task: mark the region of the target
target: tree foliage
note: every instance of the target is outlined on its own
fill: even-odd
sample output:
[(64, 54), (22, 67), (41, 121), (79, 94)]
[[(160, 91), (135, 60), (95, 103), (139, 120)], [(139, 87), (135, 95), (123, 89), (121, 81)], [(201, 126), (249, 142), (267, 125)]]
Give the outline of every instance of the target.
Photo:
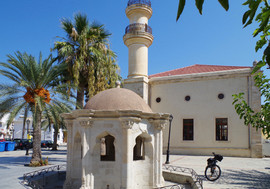
[(64, 105), (60, 103), (58, 104), (54, 104), (50, 106), (45, 108), (45, 110), (43, 114), (42, 128), (45, 130), (49, 129), (50, 130), (51, 130), (53, 126), (54, 131), (53, 136), (53, 143), (52, 150), (57, 150), (57, 146), (58, 136), (61, 128), (62, 130), (66, 129), (64, 121), (60, 114), (69, 112), (72, 110), (72, 106), (70, 106), (75, 104), (71, 103), (66, 104), (63, 106)]
[(263, 133), (265, 134), (267, 138), (270, 138), (270, 82), (269, 84), (270, 79), (267, 79), (266, 76), (259, 72), (254, 77), (256, 87), (258, 87), (261, 92), (261, 96), (265, 97), (264, 103), (261, 107), (261, 111), (257, 112), (254, 111), (246, 101), (244, 97), (244, 93), (241, 93), (233, 95), (234, 99), (233, 103), (235, 106), (236, 111), (240, 118), (245, 120), (244, 121), (245, 125), (250, 125), (257, 128), (261, 128)]
[[(269, 0), (246, 0), (243, 4), (243, 5), (248, 7), (248, 10), (243, 14), (242, 21), (243, 26), (245, 27), (253, 23), (254, 20), (258, 23), (259, 27), (254, 31), (253, 36), (253, 37), (260, 36), (260, 38), (256, 43), (255, 50), (256, 52), (264, 47), (265, 47), (262, 57), (262, 60), (258, 62), (258, 63), (254, 69), (254, 73), (267, 64), (270, 68), (270, 42), (268, 38), (269, 34), (270, 24), (269, 25), (270, 15), (270, 7), (268, 1)], [(180, 17), (184, 9), (186, 0), (179, 0), (179, 4), (178, 9), (177, 16), (176, 20), (178, 20)], [(201, 15), (202, 13), (204, 0), (195, 0), (195, 3), (198, 10)], [(229, 0), (218, 0), (222, 7), (227, 11), (229, 8)]]
[(115, 86), (115, 81), (119, 79), (120, 77), (117, 72), (119, 68), (116, 63), (116, 54), (110, 49), (108, 41), (110, 34), (105, 30), (104, 26), (94, 23), (90, 24), (86, 16), (79, 13), (74, 16), (74, 22), (66, 18), (61, 20), (62, 27), (67, 34), (67, 38), (61, 38), (61, 40), (56, 42), (54, 48), (57, 52), (59, 61), (68, 65), (67, 70), (63, 75), (68, 83), (74, 83), (77, 87), (77, 101), (79, 106), (83, 108), (84, 96), (91, 97), (101, 91)]
[[(253, 32), (253, 37), (259, 36), (259, 40), (256, 42), (255, 49), (256, 53), (259, 50), (264, 48), (262, 58), (253, 69), (252, 74), (254, 74), (255, 84), (259, 89), (262, 95), (265, 99), (260, 111), (259, 112), (255, 112), (246, 101), (244, 98), (244, 93), (237, 94), (233, 95), (234, 99), (233, 103), (235, 107), (237, 113), (244, 122), (247, 125), (251, 125), (257, 128), (261, 128), (264, 134), (270, 139), (270, 90), (270, 86), (269, 81), (263, 73), (257, 71), (263, 67), (268, 65), (270, 69), (270, 41), (268, 36), (270, 35), (270, 23), (269, 25), (270, 17), (270, 8), (268, 0), (247, 0), (242, 4), (248, 7), (248, 9), (243, 15), (242, 19), (242, 23), (244, 28), (248, 26), (254, 22), (254, 21), (258, 24), (258, 28)], [(179, 4), (176, 21), (178, 20), (184, 9), (186, 0), (179, 0)], [(200, 14), (202, 14), (204, 0), (195, 0), (196, 7), (198, 8)], [(229, 0), (219, 0), (219, 2), (225, 10), (229, 10)]]
[[(179, 2), (177, 16), (176, 20), (178, 20), (180, 17), (183, 11), (185, 6), (186, 0), (179, 0)], [(200, 14), (202, 14), (204, 0), (195, 0), (195, 4)], [(218, 0), (222, 7), (227, 11), (229, 8), (229, 0)]]
[(54, 85), (62, 78), (59, 77), (66, 68), (64, 64), (56, 65), (54, 64), (55, 60), (51, 55), (47, 58), (43, 60), (41, 52), (37, 61), (33, 56), (26, 53), (16, 52), (15, 55), (7, 55), (8, 58), (7, 63), (0, 63), (1, 68), (0, 70), (0, 74), (11, 80), (11, 84), (3, 82), (0, 86), (0, 117), (2, 117), (6, 114), (9, 114), (7, 125), (9, 126), (16, 116), (23, 110), (25, 118), (24, 121), (26, 121), (26, 117), (31, 114), (33, 122), (33, 152), (31, 162), (31, 164), (38, 164), (41, 160), (41, 127), (42, 113), (46, 111), (51, 107), (60, 106), (65, 110), (67, 105), (66, 100), (66, 93), (65, 86), (58, 86)]

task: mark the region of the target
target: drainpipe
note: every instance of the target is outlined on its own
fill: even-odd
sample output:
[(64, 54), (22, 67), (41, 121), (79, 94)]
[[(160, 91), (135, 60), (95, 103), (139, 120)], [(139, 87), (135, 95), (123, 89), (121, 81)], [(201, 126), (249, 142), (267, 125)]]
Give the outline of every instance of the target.
[[(247, 93), (247, 103), (249, 107), (251, 103), (250, 102), (250, 78), (252, 77), (248, 76), (247, 77), (247, 84), (248, 88)], [(249, 144), (249, 149), (251, 149), (251, 127), (250, 123), (248, 127), (249, 129), (248, 130)]]

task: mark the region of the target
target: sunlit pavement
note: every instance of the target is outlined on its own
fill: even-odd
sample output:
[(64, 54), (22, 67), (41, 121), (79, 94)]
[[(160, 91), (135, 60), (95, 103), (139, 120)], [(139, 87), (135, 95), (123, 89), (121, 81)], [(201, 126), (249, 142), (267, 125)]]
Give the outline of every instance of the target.
[(50, 166), (36, 167), (32, 167), (24, 166), (25, 164), (29, 164), (31, 158), (32, 152), (32, 150), (29, 151), (29, 155), (27, 156), (25, 155), (26, 151), (25, 150), (21, 150), (11, 151), (0, 152), (0, 189), (21, 189), (26, 188), (19, 183), (23, 180), (23, 174), (51, 166), (61, 164), (65, 164), (66, 162), (66, 146), (60, 146), (58, 151), (52, 151), (48, 149), (42, 149), (42, 155), (43, 159), (47, 158), (48, 156)]
[[(203, 185), (205, 189), (229, 189), (236, 188), (240, 189), (244, 188), (255, 189), (270, 189), (270, 158), (247, 158), (225, 157), (222, 162), (218, 162), (222, 172), (220, 178), (216, 181), (212, 182), (205, 179), (204, 174), (204, 170), (207, 163), (207, 159), (212, 156), (196, 156), (174, 155), (170, 155), (170, 164), (177, 166), (186, 167), (194, 169), (197, 173), (203, 180)], [(163, 159), (166, 159), (166, 156), (163, 156)]]
[[(170, 164), (176, 166), (186, 167), (194, 169), (200, 176), (203, 180), (203, 185), (205, 189), (226, 189), (238, 188), (240, 189), (244, 188), (255, 189), (270, 189), (270, 158), (246, 158), (226, 157), (220, 162), (218, 164), (221, 168), (222, 172), (221, 176), (217, 181), (213, 182), (207, 181), (204, 177), (204, 170), (206, 166), (207, 159), (212, 156), (197, 156), (175, 155), (170, 155)], [(30, 151), (29, 156), (25, 156), (25, 150), (16, 150), (18, 151), (0, 152), (0, 189), (22, 189), (25, 187), (20, 184), (23, 174), (48, 167), (48, 166), (34, 168), (25, 166), (24, 165), (30, 162), (32, 151)], [(66, 164), (66, 146), (60, 146), (58, 151), (51, 151), (47, 149), (42, 149), (42, 155), (44, 159), (48, 157), (50, 165), (49, 166), (61, 164)], [(163, 158), (165, 162), (166, 157), (164, 154)]]

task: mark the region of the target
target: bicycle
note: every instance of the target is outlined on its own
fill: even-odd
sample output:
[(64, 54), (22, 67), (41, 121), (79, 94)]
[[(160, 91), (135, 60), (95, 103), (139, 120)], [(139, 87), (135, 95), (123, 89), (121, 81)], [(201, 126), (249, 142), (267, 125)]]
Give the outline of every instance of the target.
[(213, 151), (214, 158), (208, 158), (207, 161), (207, 165), (205, 169), (205, 176), (209, 181), (213, 181), (217, 180), (220, 176), (221, 175), (221, 171), (220, 167), (216, 164), (218, 160), (220, 162), (221, 162), (223, 158), (223, 156), (218, 154), (215, 154)]

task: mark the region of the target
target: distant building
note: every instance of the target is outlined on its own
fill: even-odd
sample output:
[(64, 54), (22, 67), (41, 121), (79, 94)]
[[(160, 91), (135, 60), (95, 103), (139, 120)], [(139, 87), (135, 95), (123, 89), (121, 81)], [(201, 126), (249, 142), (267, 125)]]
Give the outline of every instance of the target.
[(7, 125), (7, 121), (9, 114), (6, 114), (0, 121), (0, 139), (12, 139), (13, 135), (13, 124), (10, 125), (8, 129)]
[[(24, 116), (22, 115), (21, 115), (17, 118), (19, 119), (14, 120), (14, 138), (21, 138), (28, 139), (32, 138), (33, 134), (32, 118), (30, 117), (26, 119), (24, 137), (23, 134), (23, 120)], [(41, 129), (41, 140), (54, 140), (53, 136), (54, 132), (53, 125), (50, 130), (49, 128), (45, 129), (47, 130)], [(64, 135), (62, 129), (60, 129), (60, 131), (58, 134), (58, 143), (61, 144), (64, 142)]]

